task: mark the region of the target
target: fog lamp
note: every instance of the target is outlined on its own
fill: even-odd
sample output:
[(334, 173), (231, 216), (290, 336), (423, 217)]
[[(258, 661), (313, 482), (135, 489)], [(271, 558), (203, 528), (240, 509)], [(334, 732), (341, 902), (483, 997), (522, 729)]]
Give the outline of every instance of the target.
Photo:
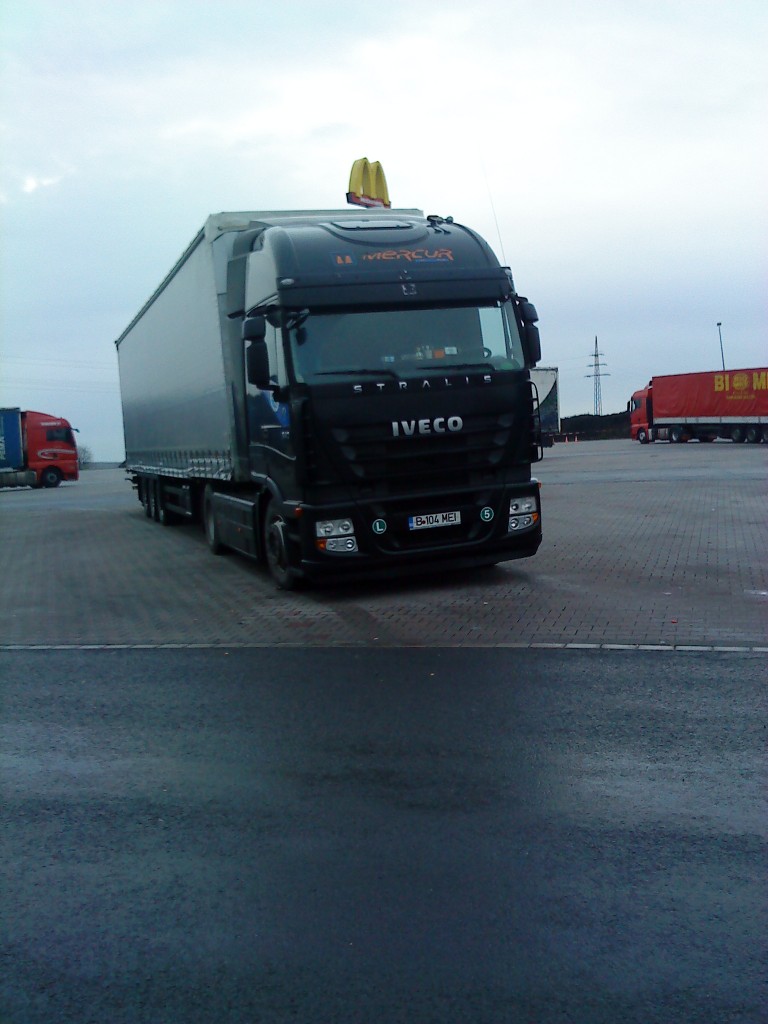
[(325, 552), (341, 553), (356, 552), (358, 549), (356, 539), (353, 535), (352, 537), (342, 537), (330, 538), (325, 541)]
[(321, 537), (331, 537), (346, 536), (354, 534), (354, 529), (352, 521), (348, 518), (323, 521), (316, 522), (316, 536)]
[(520, 530), (524, 530), (534, 525), (538, 517), (535, 515), (510, 516), (508, 522), (508, 532), (519, 532)]

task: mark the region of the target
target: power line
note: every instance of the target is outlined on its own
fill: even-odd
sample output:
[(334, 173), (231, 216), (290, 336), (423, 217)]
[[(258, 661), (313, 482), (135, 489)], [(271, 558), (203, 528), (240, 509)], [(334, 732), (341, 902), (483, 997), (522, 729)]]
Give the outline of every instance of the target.
[(18, 379), (4, 379), (2, 385), (2, 391), (18, 390), (23, 391), (45, 390), (75, 392), (87, 394), (119, 394), (119, 387), (117, 383), (103, 382), (81, 383), (62, 381), (48, 382), (40, 380), (36, 381), (30, 381)]
[(594, 378), (594, 415), (598, 416), (602, 415), (601, 376), (610, 376), (610, 373), (601, 373), (601, 368), (608, 364), (599, 361), (604, 354), (598, 350), (598, 339), (595, 335), (595, 341), (592, 365), (593, 372), (584, 376), (587, 378)]

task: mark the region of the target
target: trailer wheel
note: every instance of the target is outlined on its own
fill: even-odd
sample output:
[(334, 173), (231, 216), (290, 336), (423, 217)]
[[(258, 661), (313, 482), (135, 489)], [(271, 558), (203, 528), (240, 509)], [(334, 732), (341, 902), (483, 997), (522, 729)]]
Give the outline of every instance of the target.
[(751, 426), (746, 429), (745, 438), (746, 442), (752, 444), (759, 443), (761, 436), (761, 431), (759, 427), (755, 426)]
[(60, 471), (54, 467), (48, 467), (41, 472), (40, 481), (41, 486), (47, 488), (53, 488), (58, 487), (62, 479)]
[(169, 521), (167, 513), (164, 507), (163, 500), (161, 481), (157, 479), (152, 482), (153, 506), (153, 517), (156, 522), (162, 525), (169, 525)]
[(683, 428), (680, 426), (674, 426), (670, 428), (670, 441), (674, 443), (682, 443), (684, 434)]
[(268, 569), (274, 582), (279, 589), (290, 590), (296, 586), (296, 580), (290, 569), (287, 550), (288, 538), (288, 527), (283, 515), (275, 506), (271, 498), (265, 507), (263, 545)]
[(159, 480), (156, 479), (150, 482), (150, 491), (152, 499), (152, 517), (155, 522), (159, 523), (163, 522), (161, 507), (161, 493)]
[(140, 503), (147, 518), (151, 518), (151, 507), (149, 503), (148, 486), (148, 482), (145, 478), (139, 477), (138, 480), (138, 495)]
[(175, 525), (178, 521), (178, 517), (175, 513), (168, 510), (165, 505), (161, 480), (158, 479), (153, 482), (154, 502), (154, 517), (157, 522), (164, 526), (170, 526)]
[(744, 441), (744, 431), (741, 426), (733, 427), (730, 433), (730, 439), (735, 443), (740, 443)]
[(155, 481), (151, 480), (148, 480), (146, 486), (147, 508), (147, 516), (153, 521), (157, 521), (157, 497), (155, 487)]
[(209, 485), (206, 486), (203, 498), (203, 522), (206, 540), (209, 548), (213, 554), (218, 555), (222, 554), (224, 550), (224, 546), (221, 542), (215, 516), (215, 511), (213, 501), (214, 491)]

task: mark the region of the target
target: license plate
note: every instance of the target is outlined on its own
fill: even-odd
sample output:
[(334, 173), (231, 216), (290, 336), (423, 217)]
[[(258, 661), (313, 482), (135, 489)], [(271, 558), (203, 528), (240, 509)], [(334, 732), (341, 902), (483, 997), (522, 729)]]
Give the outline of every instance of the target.
[(460, 511), (445, 512), (432, 514), (410, 516), (408, 520), (409, 529), (414, 530), (461, 524), (461, 515)]

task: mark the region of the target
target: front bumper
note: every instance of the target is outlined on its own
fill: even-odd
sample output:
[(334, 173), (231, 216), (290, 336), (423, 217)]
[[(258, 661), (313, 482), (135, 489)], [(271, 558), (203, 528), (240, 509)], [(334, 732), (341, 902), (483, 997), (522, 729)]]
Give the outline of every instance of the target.
[[(318, 506), (302, 505), (298, 516), (300, 553), (295, 564), (300, 575), (312, 580), (333, 577), (350, 579), (363, 577), (407, 575), (434, 570), (438, 566), (463, 568), (534, 556), (541, 542), (541, 516), (538, 482), (534, 480), (526, 483), (443, 494), (357, 502), (353, 505)], [(353, 524), (354, 549), (327, 551), (316, 531), (317, 522), (344, 519)]]

